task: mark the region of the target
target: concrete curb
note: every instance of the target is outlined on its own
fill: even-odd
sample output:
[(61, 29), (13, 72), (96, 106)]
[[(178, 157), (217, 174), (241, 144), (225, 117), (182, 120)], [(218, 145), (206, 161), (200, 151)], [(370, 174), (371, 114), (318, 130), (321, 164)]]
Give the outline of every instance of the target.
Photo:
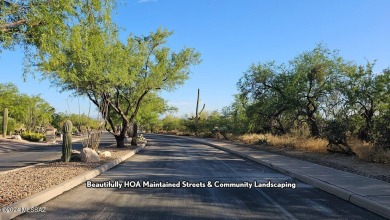
[[(22, 200), (2, 208), (1, 207), (0, 220), (6, 220), (14, 218), (24, 213), (22, 209), (27, 208), (31, 208), (39, 206), (39, 205), (48, 201), (67, 191), (68, 191), (84, 182), (93, 178), (116, 166), (123, 161), (126, 160), (137, 153), (145, 147), (147, 142), (140, 146), (136, 149), (118, 159), (111, 161), (100, 166), (92, 170), (86, 172), (75, 177), (60, 184), (47, 189)], [(4, 212), (5, 209), (9, 212)]]
[(299, 180), (309, 184), (313, 186), (336, 196), (342, 199), (350, 202), (356, 205), (386, 218), (390, 219), (390, 208), (384, 205), (365, 197), (358, 194), (352, 192), (346, 189), (328, 183), (322, 180), (301, 173), (286, 169), (272, 163), (266, 162), (248, 155), (210, 143), (206, 141), (184, 136), (176, 136), (184, 139), (188, 139), (194, 141), (228, 152), (250, 160), (268, 167)]

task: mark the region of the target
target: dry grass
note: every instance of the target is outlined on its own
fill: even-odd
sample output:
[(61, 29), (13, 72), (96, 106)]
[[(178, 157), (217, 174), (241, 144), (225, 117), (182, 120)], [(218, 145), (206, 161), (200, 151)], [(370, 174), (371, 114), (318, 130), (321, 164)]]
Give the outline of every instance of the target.
[(182, 136), (193, 136), (194, 134), (188, 132), (184, 132), (176, 130), (167, 131), (161, 130), (156, 133), (161, 134), (173, 135)]
[[(277, 136), (269, 134), (247, 134), (236, 137), (236, 140), (248, 144), (259, 144), (266, 143), (271, 146), (278, 147), (289, 147), (297, 149), (304, 150), (312, 152), (320, 152), (324, 153), (328, 151), (327, 150), (328, 141), (324, 139), (316, 138), (312, 138), (303, 136), (287, 135)], [(384, 150), (374, 146), (372, 143), (363, 142), (356, 138), (348, 138), (347, 142), (351, 147), (352, 151), (356, 154), (357, 157), (361, 159), (369, 162), (384, 163), (390, 163), (390, 150)]]
[(365, 142), (358, 139), (357, 138), (349, 137), (347, 141), (349, 145), (350, 145), (352, 150), (356, 155), (359, 158), (369, 162), (386, 163), (390, 163), (390, 150), (385, 150), (374, 146), (374, 144)]
[(328, 143), (326, 140), (317, 138), (318, 139), (311, 138), (299, 137), (288, 135), (277, 136), (269, 134), (248, 134), (237, 137), (238, 140), (243, 142), (247, 144), (256, 144), (267, 143), (272, 146), (279, 147), (290, 147), (298, 149), (316, 152), (326, 152)]
[(258, 143), (263, 141), (266, 140), (266, 136), (263, 134), (244, 134), (246, 135), (241, 135), (235, 138), (238, 140), (246, 144), (258, 144)]

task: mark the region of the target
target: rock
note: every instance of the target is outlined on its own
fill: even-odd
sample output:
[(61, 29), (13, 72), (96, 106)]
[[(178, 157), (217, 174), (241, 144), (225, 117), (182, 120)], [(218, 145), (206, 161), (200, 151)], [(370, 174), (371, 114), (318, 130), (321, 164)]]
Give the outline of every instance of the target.
[(70, 161), (73, 162), (81, 162), (81, 158), (80, 154), (71, 154), (71, 158)]
[(100, 160), (99, 156), (96, 151), (89, 148), (83, 148), (83, 149), (80, 154), (81, 158), (81, 161), (84, 162), (90, 163), (91, 162), (99, 162)]
[(100, 156), (107, 157), (111, 157), (112, 155), (110, 151), (102, 151), (104, 152), (100, 152)]
[(13, 135), (12, 134), (11, 139), (22, 140), (21, 136), (19, 135)]
[(71, 154), (80, 154), (81, 152), (77, 150), (71, 150)]

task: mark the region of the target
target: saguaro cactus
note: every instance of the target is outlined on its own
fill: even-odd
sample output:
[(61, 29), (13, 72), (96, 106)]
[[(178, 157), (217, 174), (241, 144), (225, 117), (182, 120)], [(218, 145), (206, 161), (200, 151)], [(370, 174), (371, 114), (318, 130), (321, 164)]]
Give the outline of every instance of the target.
[(3, 137), (5, 138), (7, 134), (8, 117), (8, 110), (9, 109), (5, 108), (3, 114)]
[(133, 128), (132, 137), (131, 144), (132, 146), (136, 146), (137, 144), (137, 135), (138, 127), (137, 123), (133, 123)]
[(202, 113), (205, 108), (205, 104), (203, 104), (203, 106), (200, 112), (199, 111), (200, 94), (200, 90), (198, 88), (197, 99), (196, 110), (195, 114), (195, 118), (191, 118), (195, 120), (195, 133), (197, 136), (198, 132), (198, 126), (200, 118), (200, 114)]
[(62, 161), (67, 162), (69, 162), (71, 157), (72, 141), (72, 134), (71, 136), (72, 126), (73, 126), (71, 121), (70, 120), (66, 120), (63, 125), (62, 132), (63, 130), (63, 134), (62, 153)]
[(196, 120), (198, 121), (200, 119), (200, 115), (203, 111), (205, 107), (205, 104), (203, 104), (203, 106), (200, 112), (198, 111), (199, 109), (199, 105), (200, 97), (199, 99), (200, 94), (200, 90), (198, 89), (197, 99), (196, 112)]

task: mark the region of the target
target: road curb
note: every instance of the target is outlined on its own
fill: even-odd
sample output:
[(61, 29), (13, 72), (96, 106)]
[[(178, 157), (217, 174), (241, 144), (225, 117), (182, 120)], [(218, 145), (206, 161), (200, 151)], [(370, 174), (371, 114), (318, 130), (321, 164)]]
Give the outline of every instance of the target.
[(123, 156), (114, 160), (99, 166), (92, 170), (86, 172), (64, 182), (60, 184), (47, 189), (17, 202), (0, 209), (3, 210), (7, 210), (10, 212), (0, 212), (0, 220), (6, 220), (14, 218), (24, 213), (22, 210), (24, 208), (30, 208), (37, 207), (41, 204), (46, 202), (79, 185), (86, 181), (91, 179), (118, 165), (120, 163), (129, 158), (137, 153), (145, 147), (147, 143), (145, 143), (140, 146), (134, 150)]
[(250, 160), (268, 167), (289, 176), (309, 184), (313, 186), (354, 204), (386, 218), (390, 219), (390, 208), (382, 204), (360, 195), (352, 192), (346, 189), (333, 185), (322, 180), (317, 179), (299, 172), (292, 171), (279, 166), (269, 162), (263, 161), (260, 159), (255, 158), (246, 154), (229, 149), (208, 142), (204, 140), (198, 140), (194, 138), (183, 136), (176, 136), (184, 139), (188, 139), (231, 153)]

